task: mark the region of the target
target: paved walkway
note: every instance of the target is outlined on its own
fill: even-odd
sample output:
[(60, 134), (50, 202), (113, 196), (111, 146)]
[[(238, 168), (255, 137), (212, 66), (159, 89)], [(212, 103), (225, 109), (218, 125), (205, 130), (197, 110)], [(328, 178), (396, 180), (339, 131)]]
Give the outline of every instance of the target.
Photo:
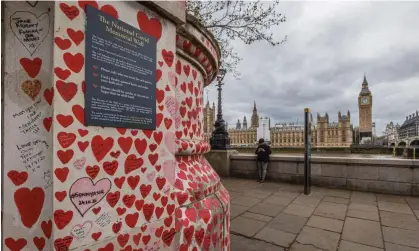
[(311, 196), (302, 195), (302, 186), (268, 182), (263, 184), (251, 180), (233, 179), (223, 179), (223, 183), (231, 195), (231, 251), (258, 250), (265, 250), (269, 251), (278, 250), (309, 251), (327, 250), (334, 251), (378, 251), (382, 250), (393, 251), (419, 251), (419, 197), (407, 197), (313, 187)]

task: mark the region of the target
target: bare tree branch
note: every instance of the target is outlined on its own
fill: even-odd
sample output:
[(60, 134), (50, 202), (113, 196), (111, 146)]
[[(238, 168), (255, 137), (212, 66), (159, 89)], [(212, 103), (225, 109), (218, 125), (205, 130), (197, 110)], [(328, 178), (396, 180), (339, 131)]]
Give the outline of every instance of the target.
[(285, 16), (278, 12), (279, 1), (271, 2), (262, 2), (259, 0), (250, 2), (242, 0), (238, 1), (205, 1), (187, 0), (187, 10), (189, 14), (193, 15), (206, 27), (212, 32), (220, 45), (222, 57), (221, 66), (227, 70), (232, 72), (237, 73), (237, 66), (241, 59), (231, 46), (231, 41), (238, 39), (242, 40), (246, 44), (251, 44), (255, 42), (262, 41), (268, 42), (272, 46), (277, 46), (285, 42), (287, 38), (286, 36), (280, 41), (275, 40), (270, 29), (275, 27), (286, 21)]

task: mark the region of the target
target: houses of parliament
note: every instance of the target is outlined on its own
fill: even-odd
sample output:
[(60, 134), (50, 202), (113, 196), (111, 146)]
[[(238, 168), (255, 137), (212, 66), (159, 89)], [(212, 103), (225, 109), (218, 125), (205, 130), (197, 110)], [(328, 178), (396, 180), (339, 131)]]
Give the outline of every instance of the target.
[[(359, 127), (354, 127), (351, 123), (351, 116), (348, 110), (345, 115), (339, 111), (337, 115), (338, 122), (331, 122), (328, 113), (323, 116), (317, 113), (317, 120), (315, 125), (312, 125), (311, 131), (312, 147), (350, 147), (354, 142), (358, 142), (372, 137), (372, 95), (369, 89), (365, 75), (362, 83), (361, 90), (358, 96), (359, 122)], [(242, 146), (252, 146), (256, 144), (257, 140), (257, 131), (260, 119), (268, 120), (271, 146), (276, 147), (304, 147), (304, 125), (295, 123), (278, 123), (271, 127), (269, 118), (260, 118), (257, 109), (255, 101), (249, 127), (246, 116), (245, 115), (242, 121), (238, 120), (234, 129), (228, 129), (231, 145)], [(208, 141), (214, 128), (213, 125), (215, 121), (215, 105), (210, 106), (208, 101), (204, 109), (204, 138)]]

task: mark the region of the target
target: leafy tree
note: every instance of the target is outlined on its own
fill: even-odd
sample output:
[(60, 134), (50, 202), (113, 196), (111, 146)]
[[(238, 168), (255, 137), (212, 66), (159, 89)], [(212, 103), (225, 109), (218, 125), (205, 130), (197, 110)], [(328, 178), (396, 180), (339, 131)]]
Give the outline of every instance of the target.
[(237, 74), (236, 67), (242, 58), (235, 52), (230, 43), (232, 41), (238, 39), (242, 40), (246, 44), (251, 44), (255, 42), (262, 41), (268, 42), (272, 46), (277, 46), (285, 42), (287, 37), (280, 41), (275, 40), (270, 29), (286, 21), (285, 17), (277, 9), (279, 1), (272, 2), (250, 1), (206, 1), (188, 0), (186, 5), (188, 13), (196, 17), (205, 27), (211, 31), (219, 43), (222, 55), (221, 66), (228, 71), (233, 72)]

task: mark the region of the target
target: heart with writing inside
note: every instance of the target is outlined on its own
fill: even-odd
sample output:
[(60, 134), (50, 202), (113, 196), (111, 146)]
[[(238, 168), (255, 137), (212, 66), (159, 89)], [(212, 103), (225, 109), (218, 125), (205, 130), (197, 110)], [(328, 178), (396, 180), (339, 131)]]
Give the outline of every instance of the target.
[(37, 16), (31, 12), (27, 11), (16, 11), (10, 18), (10, 25), (13, 33), (31, 55), (33, 55), (38, 48), (42, 43), (46, 37), (49, 31), (50, 25), (50, 17), (48, 12), (42, 13), (41, 15)]
[(164, 141), (165, 145), (170, 153), (173, 154), (175, 154), (176, 148), (176, 135), (172, 132), (168, 132), (164, 134)]
[(170, 85), (174, 88), (178, 87), (177, 86), (177, 80), (175, 74), (171, 71), (169, 72), (168, 73), (168, 77)]
[(166, 99), (165, 105), (169, 112), (170, 116), (174, 119), (176, 119), (176, 115), (179, 108), (179, 104), (177, 100), (174, 96), (168, 96)]
[(163, 163), (162, 167), (164, 175), (169, 183), (172, 184), (176, 183), (175, 182), (175, 174), (176, 162), (172, 160), (167, 160)]
[(41, 82), (39, 80), (35, 79), (36, 80), (27, 80), (22, 83), (21, 86), (22, 91), (33, 100), (37, 97), (41, 90), (42, 86)]
[(92, 221), (87, 221), (82, 224), (80, 224), (74, 225), (71, 231), (71, 233), (74, 237), (78, 239), (82, 239), (86, 237), (89, 233), (92, 228), (93, 224)]
[(71, 201), (81, 215), (84, 216), (87, 211), (94, 206), (100, 202), (111, 189), (111, 181), (106, 178), (101, 179), (95, 183), (88, 177), (84, 177), (79, 179), (74, 182), (70, 189), (70, 197)]

